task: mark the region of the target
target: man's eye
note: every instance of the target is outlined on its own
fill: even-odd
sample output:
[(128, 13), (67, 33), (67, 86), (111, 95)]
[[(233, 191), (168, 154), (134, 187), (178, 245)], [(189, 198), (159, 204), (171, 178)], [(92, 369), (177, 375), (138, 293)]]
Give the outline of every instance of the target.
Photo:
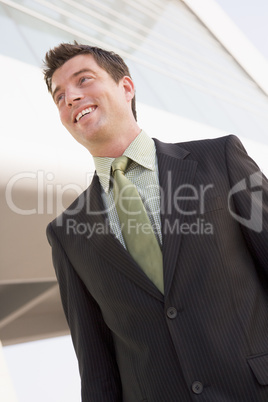
[(84, 84), (83, 83), (88, 81), (90, 78), (91, 77), (81, 77), (80, 82), (80, 84)]
[(57, 97), (56, 102), (57, 104), (62, 100), (64, 99), (64, 94), (61, 94)]

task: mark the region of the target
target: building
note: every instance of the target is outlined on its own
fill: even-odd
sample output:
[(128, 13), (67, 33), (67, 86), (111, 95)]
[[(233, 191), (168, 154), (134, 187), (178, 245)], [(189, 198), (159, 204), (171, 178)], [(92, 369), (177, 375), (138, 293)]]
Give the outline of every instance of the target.
[(48, 222), (65, 208), (89, 184), (94, 168), (88, 152), (75, 142), (60, 124), (57, 113), (44, 84), (41, 72), (42, 60), (46, 51), (60, 42), (70, 42), (74, 40), (111, 49), (119, 53), (127, 62), (135, 82), (138, 101), (138, 122), (149, 134), (167, 142), (185, 141), (189, 139), (210, 138), (232, 133), (237, 134), (263, 171), (267, 173), (268, 83), (266, 75), (267, 63), (224, 14), (213, 0), (85, 0), (78, 2), (71, 0), (0, 0), (0, 29), (1, 33), (0, 54), (1, 71), (0, 82), (2, 96), (0, 102), (2, 117), (0, 124), (1, 146), (1, 165), (0, 186), (1, 206), (0, 339), (4, 345), (8, 345), (67, 334), (68, 330), (61, 306), (50, 251), (45, 235), (45, 229)]

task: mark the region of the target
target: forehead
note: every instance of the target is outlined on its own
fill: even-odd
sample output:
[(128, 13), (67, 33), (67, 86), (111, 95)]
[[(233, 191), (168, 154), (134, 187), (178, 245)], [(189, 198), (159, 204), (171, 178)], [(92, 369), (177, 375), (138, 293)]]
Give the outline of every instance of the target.
[(102, 74), (106, 73), (97, 63), (92, 55), (88, 54), (81, 54), (83, 55), (78, 55), (65, 62), (62, 66), (57, 69), (52, 76), (52, 93), (58, 85), (62, 85), (67, 80), (74, 78), (82, 71), (88, 70), (90, 72), (98, 74), (102, 73)]

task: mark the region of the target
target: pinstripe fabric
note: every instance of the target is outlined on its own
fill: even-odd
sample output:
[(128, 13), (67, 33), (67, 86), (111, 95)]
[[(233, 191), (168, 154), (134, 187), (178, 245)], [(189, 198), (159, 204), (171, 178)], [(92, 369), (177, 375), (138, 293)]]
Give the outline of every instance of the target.
[[(92, 184), (62, 216), (47, 227), (48, 238), (52, 247), (54, 264), (59, 283), (63, 305), (70, 328), (79, 363), (82, 385), (82, 400), (98, 402), (114, 401), (135, 402), (139, 401), (162, 402), (264, 402), (268, 400), (268, 254), (267, 247), (268, 185), (264, 178), (261, 189), (263, 197), (263, 230), (258, 232), (241, 225), (230, 213), (227, 203), (229, 191), (237, 183), (255, 173), (259, 168), (248, 158), (236, 136), (229, 136), (214, 140), (198, 141), (175, 145), (165, 144), (155, 140), (159, 169), (159, 180), (162, 188), (161, 211), (163, 242), (165, 297), (160, 293), (134, 262), (115, 236), (108, 231), (87, 237), (85, 232), (81, 235), (74, 224), (105, 225), (106, 215), (98, 213), (103, 207), (98, 176), (94, 177)], [(250, 217), (252, 194), (246, 189), (233, 195), (230, 206), (239, 216)], [(212, 225), (207, 233), (197, 230), (199, 221)], [(204, 203), (200, 205), (201, 194), (206, 188)], [(68, 225), (72, 218), (72, 231)], [(191, 226), (196, 230), (185, 230)]]

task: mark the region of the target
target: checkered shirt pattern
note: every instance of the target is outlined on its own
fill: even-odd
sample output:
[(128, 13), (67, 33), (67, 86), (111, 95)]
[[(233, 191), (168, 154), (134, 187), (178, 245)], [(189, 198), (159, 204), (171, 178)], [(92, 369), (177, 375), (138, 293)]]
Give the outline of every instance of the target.
[[(123, 155), (127, 156), (133, 161), (126, 172), (125, 175), (137, 188), (146, 210), (160, 246), (162, 245), (162, 239), (160, 215), (160, 194), (157, 158), (154, 141), (143, 131), (134, 139), (134, 140), (125, 151)], [(112, 231), (120, 242), (126, 248), (120, 226), (120, 222), (117, 213), (114, 201), (113, 192), (113, 180), (111, 180), (111, 165), (115, 158), (101, 157), (94, 157), (95, 168), (101, 184), (102, 190), (102, 197), (105, 209), (108, 215), (108, 220)]]

